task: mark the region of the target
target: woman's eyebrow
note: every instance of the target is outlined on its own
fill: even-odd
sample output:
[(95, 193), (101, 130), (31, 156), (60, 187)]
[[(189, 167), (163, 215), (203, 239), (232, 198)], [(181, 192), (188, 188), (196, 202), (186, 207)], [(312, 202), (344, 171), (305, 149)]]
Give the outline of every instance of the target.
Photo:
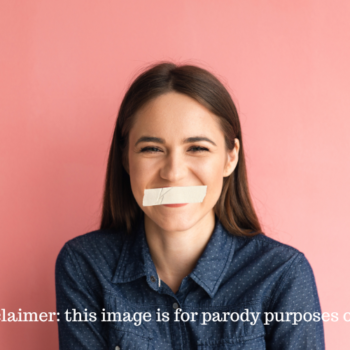
[(143, 136), (139, 138), (135, 144), (135, 147), (138, 143), (143, 142), (154, 142), (164, 144), (165, 142), (165, 140), (161, 138), (148, 136)]
[[(149, 136), (143, 136), (139, 138), (135, 144), (135, 146), (140, 143), (143, 142), (153, 142), (163, 144), (165, 144), (165, 140), (161, 138)], [(206, 141), (216, 146), (215, 142), (206, 137), (202, 136), (195, 136), (193, 137), (185, 138), (183, 141), (183, 143), (189, 143), (202, 141)]]
[(183, 143), (189, 143), (201, 141), (206, 141), (214, 145), (215, 146), (216, 146), (215, 142), (206, 137), (202, 136), (194, 136), (196, 137), (191, 137), (184, 139)]

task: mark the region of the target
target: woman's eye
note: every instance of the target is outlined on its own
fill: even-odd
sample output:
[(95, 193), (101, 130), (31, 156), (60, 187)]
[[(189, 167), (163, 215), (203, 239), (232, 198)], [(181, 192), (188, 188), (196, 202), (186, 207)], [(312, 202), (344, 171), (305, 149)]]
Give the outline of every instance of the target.
[(149, 147), (145, 147), (140, 150), (140, 152), (146, 152), (144, 153), (149, 152), (147, 153), (156, 152), (161, 152), (161, 150), (156, 147), (151, 147), (147, 146)]
[[(140, 152), (145, 153), (157, 153), (162, 152), (162, 150), (156, 147), (148, 146), (141, 149)], [(193, 152), (197, 153), (198, 152), (209, 151), (208, 148), (197, 146), (193, 146), (188, 150), (191, 152)]]
[(190, 148), (191, 153), (192, 152), (196, 152), (209, 151), (207, 148), (198, 146), (194, 146)]

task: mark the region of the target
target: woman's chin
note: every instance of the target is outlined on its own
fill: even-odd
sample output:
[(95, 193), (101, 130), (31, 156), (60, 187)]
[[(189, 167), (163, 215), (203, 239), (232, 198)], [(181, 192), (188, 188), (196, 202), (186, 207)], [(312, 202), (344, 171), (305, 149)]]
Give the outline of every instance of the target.
[(177, 210), (182, 208), (180, 207), (178, 208), (168, 208), (171, 209), (176, 209), (174, 210), (164, 210), (164, 208), (158, 208), (161, 210), (155, 210), (152, 214), (148, 216), (155, 224), (165, 231), (173, 232), (180, 231), (185, 231), (190, 229), (200, 220), (200, 216), (198, 214), (198, 210), (196, 213), (189, 211)]

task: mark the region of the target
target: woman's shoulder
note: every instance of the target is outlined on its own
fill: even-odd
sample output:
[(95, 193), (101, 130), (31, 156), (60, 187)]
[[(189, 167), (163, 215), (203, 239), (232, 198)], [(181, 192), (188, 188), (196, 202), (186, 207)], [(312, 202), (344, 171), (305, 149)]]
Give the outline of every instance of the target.
[(249, 265), (254, 264), (258, 265), (266, 271), (275, 271), (275, 269), (282, 269), (286, 271), (294, 266), (303, 266), (306, 268), (311, 268), (308, 260), (303, 252), (291, 245), (279, 241), (263, 234), (258, 234), (251, 237), (235, 237), (235, 248), (233, 261), (236, 263), (238, 261), (244, 262)]
[(287, 303), (285, 308), (289, 311), (293, 311), (294, 306), (288, 304), (288, 302), (293, 304), (297, 298), (308, 298), (313, 301), (312, 296), (317, 295), (317, 290), (315, 282), (315, 277), (311, 266), (304, 253), (292, 246), (261, 234), (250, 237), (235, 237), (234, 251), (229, 270), (228, 276), (234, 283), (239, 275), (240, 289), (244, 290), (244, 298), (253, 300), (256, 299), (262, 300), (267, 311), (277, 308), (283, 303)]
[(284, 257), (288, 259), (289, 258), (298, 256), (303, 254), (301, 251), (291, 245), (281, 242), (264, 234), (259, 233), (259, 234), (249, 237), (248, 236), (244, 237), (239, 237), (235, 238), (236, 240), (236, 246), (239, 251), (239, 249), (248, 250), (254, 252), (254, 254), (260, 254), (258, 253), (264, 254), (268, 253), (279, 254), (283, 254)]
[(103, 229), (89, 232), (75, 237), (65, 242), (63, 246), (60, 250), (57, 257), (55, 269), (57, 274), (62, 271), (69, 272), (72, 276), (77, 274), (90, 275), (94, 275), (99, 278), (111, 278), (121, 255), (123, 245), (127, 236), (123, 231), (121, 231), (110, 229)]
[(114, 255), (119, 253), (122, 247), (127, 236), (124, 232), (120, 230), (108, 229), (100, 229), (92, 231), (77, 236), (72, 238), (65, 242), (63, 246), (60, 251), (60, 253), (63, 251), (67, 251), (71, 254), (98, 255), (100, 254), (105, 255), (112, 254)]

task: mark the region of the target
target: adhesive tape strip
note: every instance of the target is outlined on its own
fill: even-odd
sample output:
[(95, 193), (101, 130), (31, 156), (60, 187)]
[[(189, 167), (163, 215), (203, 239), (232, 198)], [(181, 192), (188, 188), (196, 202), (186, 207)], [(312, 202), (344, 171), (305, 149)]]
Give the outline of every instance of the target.
[(194, 203), (199, 203), (203, 201), (207, 190), (207, 186), (185, 186), (183, 187), (170, 187), (150, 189), (145, 189), (144, 193), (143, 202), (143, 206), (152, 206), (166, 204), (171, 204)]

